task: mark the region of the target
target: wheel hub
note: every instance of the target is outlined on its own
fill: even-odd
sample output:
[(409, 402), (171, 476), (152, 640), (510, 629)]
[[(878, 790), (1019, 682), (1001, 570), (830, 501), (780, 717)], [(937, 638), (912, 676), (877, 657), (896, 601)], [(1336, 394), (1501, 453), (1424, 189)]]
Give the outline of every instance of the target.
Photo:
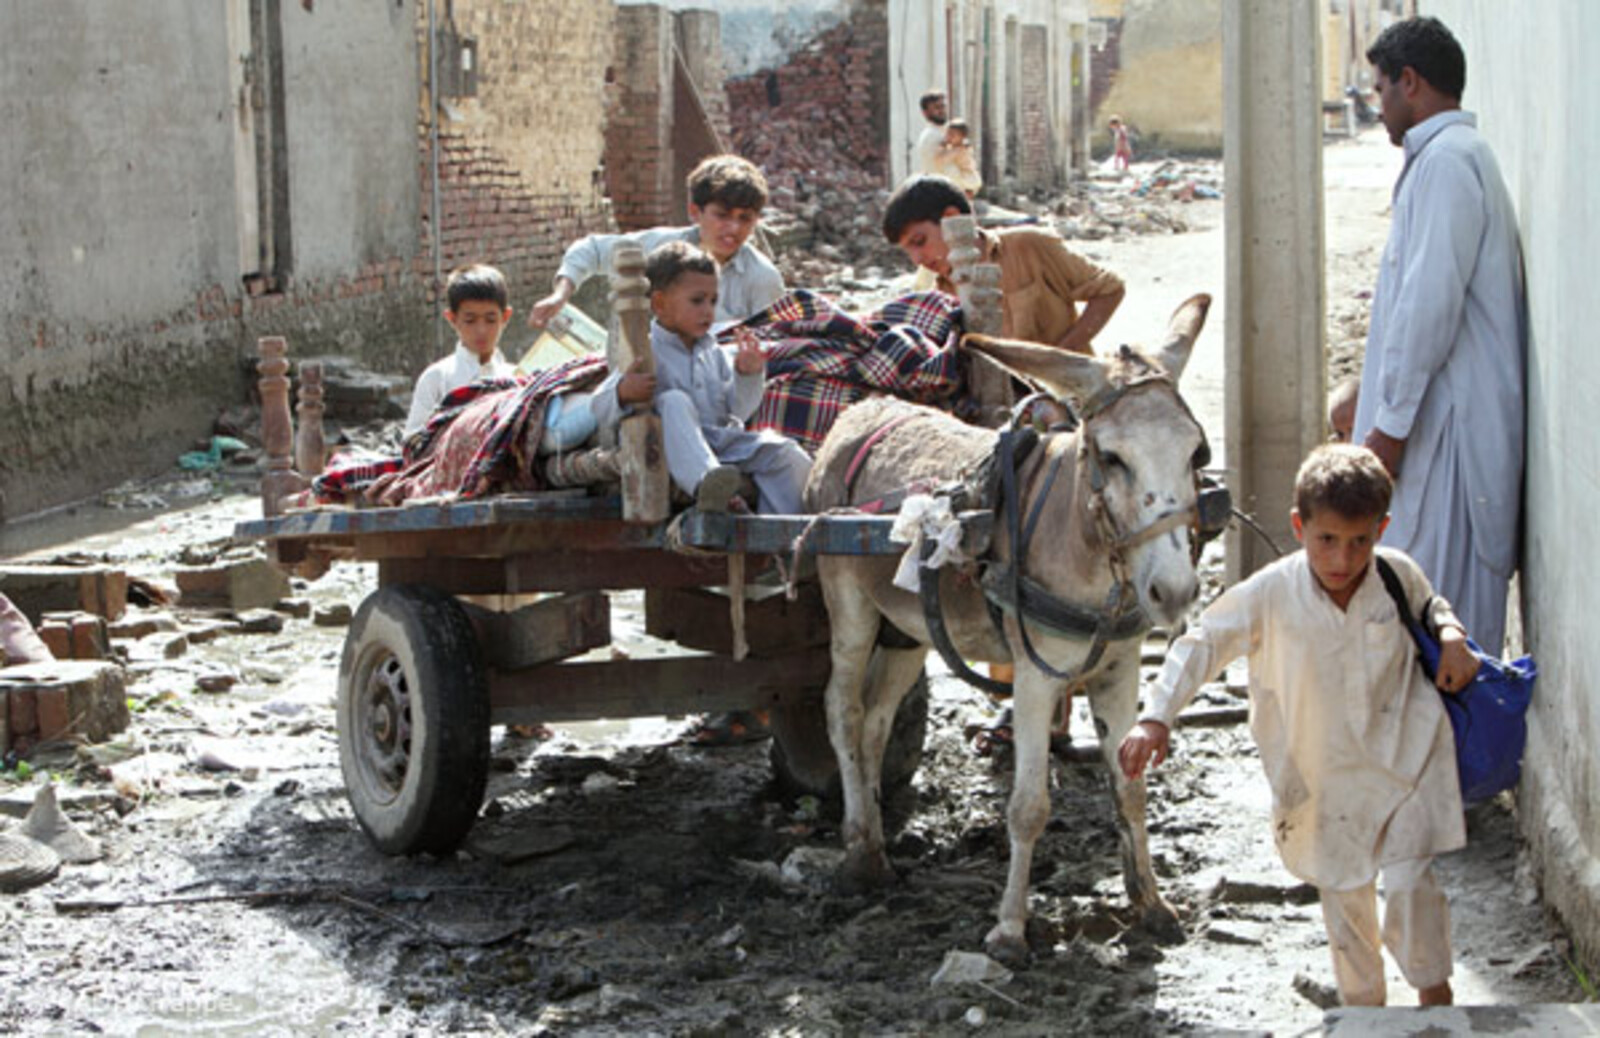
[(399, 660), (394, 655), (386, 654), (374, 662), (369, 672), (361, 700), (363, 717), (355, 730), (366, 734), (359, 749), (363, 766), (377, 791), (392, 797), (400, 792), (408, 770), (411, 738), (410, 693), (406, 674)]

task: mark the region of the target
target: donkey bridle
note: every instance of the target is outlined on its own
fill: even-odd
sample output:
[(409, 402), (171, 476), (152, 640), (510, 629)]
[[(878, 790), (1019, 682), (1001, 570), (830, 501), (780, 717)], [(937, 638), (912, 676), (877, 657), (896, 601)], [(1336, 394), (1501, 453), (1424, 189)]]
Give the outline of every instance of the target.
[[(1063, 452), (1052, 460), (1024, 525), (1017, 484), (1018, 472), (1038, 439), (1032, 428), (1016, 424), (1027, 402), (1015, 409), (1012, 425), (1000, 433), (993, 453), (985, 461), (988, 504), (1005, 515), (1012, 558), (1002, 563), (985, 557), (981, 585), (995, 628), (1004, 640), (1003, 612), (1016, 613), (1023, 647), (1031, 662), (1043, 672), (1067, 683), (1077, 683), (1098, 664), (1108, 644), (1141, 635), (1150, 627), (1128, 574), (1127, 555), (1137, 546), (1182, 526), (1191, 529), (1191, 553), (1196, 562), (1202, 543), (1199, 470), (1210, 458), (1204, 430), (1167, 375), (1151, 372), (1104, 388), (1081, 405), (1078, 458), (1087, 468), (1091, 495), (1087, 504), (1101, 540), (1107, 546), (1113, 583), (1099, 609), (1086, 608), (1061, 598), (1022, 573), (1022, 563), (1065, 457)], [(1104, 497), (1107, 483), (1104, 461), (1088, 426), (1127, 394), (1165, 385), (1203, 437), (1195, 460), (1196, 504), (1167, 510), (1133, 531), (1121, 530)], [(1008, 694), (1013, 685), (977, 674), (966, 664), (949, 639), (938, 591), (938, 573), (925, 565), (933, 546), (925, 542), (920, 573), (920, 598), (931, 641), (953, 673), (988, 693)], [(1093, 636), (1090, 652), (1076, 670), (1060, 671), (1039, 655), (1028, 632), (1030, 623), (1069, 636)]]

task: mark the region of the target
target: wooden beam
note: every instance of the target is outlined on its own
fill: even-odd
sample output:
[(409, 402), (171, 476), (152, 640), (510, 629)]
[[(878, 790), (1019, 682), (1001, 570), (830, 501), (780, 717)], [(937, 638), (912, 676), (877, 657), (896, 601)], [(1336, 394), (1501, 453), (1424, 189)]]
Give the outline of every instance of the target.
[(724, 584), (727, 580), (727, 557), (679, 554), (663, 551), (567, 551), (518, 555), (504, 558), (380, 558), (379, 583), (384, 586), (400, 583), (422, 583), (452, 594), (511, 594), (550, 591), (617, 590), (658, 587), (686, 587)]
[(821, 696), (831, 665), (826, 651), (782, 657), (736, 661), (721, 656), (679, 657), (643, 660), (556, 663), (512, 672), (492, 672), (490, 678), (491, 719), (498, 724), (522, 724), (655, 715), (672, 715), (740, 709), (763, 709), (815, 699), (821, 710)]
[[(796, 599), (791, 601), (780, 589), (747, 587), (744, 636), (752, 657), (781, 656), (812, 649), (826, 649), (830, 639), (829, 623), (819, 584), (812, 582), (798, 586)], [(700, 588), (651, 590), (645, 594), (645, 630), (651, 636), (672, 641), (685, 648), (727, 655), (732, 655), (733, 637), (729, 596), (723, 592)]]
[(261, 481), (263, 515), (269, 517), (281, 514), (284, 499), (304, 488), (305, 483), (293, 470), (294, 431), (288, 396), (289, 387), (286, 339), (280, 336), (269, 336), (258, 339), (258, 385), (261, 398), (261, 422), (263, 446), (268, 465)]
[[(661, 420), (649, 407), (621, 420), (618, 436), (621, 455), (621, 479), (624, 520), (636, 523), (655, 523), (665, 520), (670, 513), (670, 481), (667, 470)], [(613, 371), (654, 373), (654, 360), (650, 340), (649, 284), (644, 276), (645, 260), (641, 249), (630, 243), (621, 243), (613, 250), (613, 307), (617, 315), (618, 338), (607, 357)]]
[(509, 612), (499, 612), (467, 603), (462, 604), (475, 630), (487, 664), (492, 668), (508, 671), (556, 662), (608, 644), (611, 640), (609, 599), (602, 591), (590, 591), (550, 596)]

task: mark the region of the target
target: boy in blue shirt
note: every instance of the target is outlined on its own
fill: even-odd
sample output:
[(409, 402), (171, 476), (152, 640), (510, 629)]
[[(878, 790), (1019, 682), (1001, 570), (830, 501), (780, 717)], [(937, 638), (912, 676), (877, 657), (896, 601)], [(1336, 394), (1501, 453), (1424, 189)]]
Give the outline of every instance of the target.
[(743, 424), (759, 407), (765, 387), (766, 358), (756, 338), (745, 331), (732, 355), (709, 334), (717, 310), (718, 279), (716, 263), (703, 250), (680, 240), (659, 246), (647, 258), (646, 273), (651, 289), (651, 346), (657, 373), (613, 372), (597, 390), (592, 406), (600, 427), (615, 426), (626, 409), (653, 403), (662, 420), (668, 468), (676, 486), (695, 499), (696, 507), (709, 511), (743, 510), (744, 504), (736, 495), (741, 472), (751, 476), (759, 493), (759, 512), (798, 515), (811, 459), (797, 443), (773, 431), (750, 432)]

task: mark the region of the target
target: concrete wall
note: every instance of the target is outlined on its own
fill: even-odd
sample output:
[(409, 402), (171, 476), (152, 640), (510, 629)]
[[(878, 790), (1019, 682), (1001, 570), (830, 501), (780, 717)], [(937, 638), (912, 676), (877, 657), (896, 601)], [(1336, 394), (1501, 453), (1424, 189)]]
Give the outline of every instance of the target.
[(348, 5), (317, 5), (308, 11), (298, 3), (284, 3), (282, 13), (287, 131), (295, 274), (300, 279), (338, 278), (355, 262), (413, 255), (420, 188), (414, 166), (390, 160), (415, 150), (416, 76), (413, 15), (395, 4), (357, 5), (351, 15), (334, 13)]
[[(0, 465), (0, 519), (81, 498), (131, 476), (152, 475), (209, 432), (217, 412), (248, 399), (256, 336), (286, 334), (293, 358), (341, 352), (378, 369), (413, 375), (438, 352), (433, 267), (476, 258), (506, 267), (519, 308), (544, 294), (563, 244), (580, 233), (612, 226), (600, 174), (615, 10), (610, 2), (453, 0), (454, 31), (479, 43), (477, 99), (452, 97), (440, 129), (439, 222), (433, 226), (426, 54), (428, 0), (313, 5), (262, 0), (268, 22), (251, 23), (251, 0), (157, 0), (110, 9), (89, 0), (62, 0), (48, 5), (0, 6), (0, 120), (8, 139), (0, 157)], [(265, 83), (254, 59), (264, 55), (279, 87)], [(527, 336), (516, 321), (507, 345)]]
[(1111, 114), (1118, 114), (1135, 129), (1145, 146), (1205, 151), (1220, 151), (1223, 135), (1221, 0), (1125, 0), (1118, 39), (1118, 66), (1112, 74), (1110, 89), (1094, 114), (1097, 145), (1109, 150), (1104, 124)]
[(1478, 112), (1480, 129), (1493, 145), (1520, 216), (1530, 313), (1529, 412), (1522, 597), (1526, 644), (1540, 665), (1518, 805), (1521, 825), (1534, 851), (1546, 900), (1571, 927), (1592, 977), (1600, 963), (1600, 712), (1600, 685), (1594, 677), (1592, 625), (1600, 578), (1600, 556), (1587, 541), (1600, 511), (1600, 462), (1591, 418), (1600, 392), (1600, 355), (1591, 342), (1600, 323), (1600, 298), (1593, 290), (1593, 243), (1600, 234), (1600, 211), (1589, 173), (1600, 165), (1600, 111), (1594, 104), (1600, 81), (1592, 50), (1600, 35), (1600, 7), (1586, 0), (1557, 0), (1510, 9), (1492, 0), (1434, 0), (1422, 6), (1450, 26), (1466, 50), (1468, 69), (1464, 108)]
[[(382, 5), (321, 17), (322, 41), (286, 31), (284, 56), (291, 141), (328, 161), (349, 156), (325, 181), (298, 163), (289, 168), (302, 206), (290, 219), (307, 224), (302, 244), (310, 273), (299, 294), (262, 302), (243, 295), (242, 203), (235, 128), (243, 118), (237, 71), (243, 3), (148, 3), (119, 8), (113, 17), (88, 0), (65, 0), (45, 7), (0, 8), (0, 115), (9, 143), (0, 153), (0, 302), (0, 443), (0, 490), (8, 514), (21, 514), (88, 494), (126, 477), (158, 471), (209, 429), (216, 412), (246, 395), (240, 357), (255, 321), (288, 329), (343, 326), (352, 309), (330, 281), (343, 258), (342, 275), (373, 276), (362, 264), (394, 250), (388, 218), (414, 223), (414, 191), (407, 169), (394, 177), (356, 174), (354, 158), (380, 134), (389, 92), (411, 93), (409, 6), (394, 15)], [(302, 84), (340, 79), (350, 120), (309, 107)], [(367, 48), (350, 55), (353, 40), (392, 38), (402, 63)], [(415, 154), (411, 112), (404, 109), (406, 157)], [(328, 64), (358, 65), (347, 78)], [(356, 115), (380, 125), (353, 126)]]

